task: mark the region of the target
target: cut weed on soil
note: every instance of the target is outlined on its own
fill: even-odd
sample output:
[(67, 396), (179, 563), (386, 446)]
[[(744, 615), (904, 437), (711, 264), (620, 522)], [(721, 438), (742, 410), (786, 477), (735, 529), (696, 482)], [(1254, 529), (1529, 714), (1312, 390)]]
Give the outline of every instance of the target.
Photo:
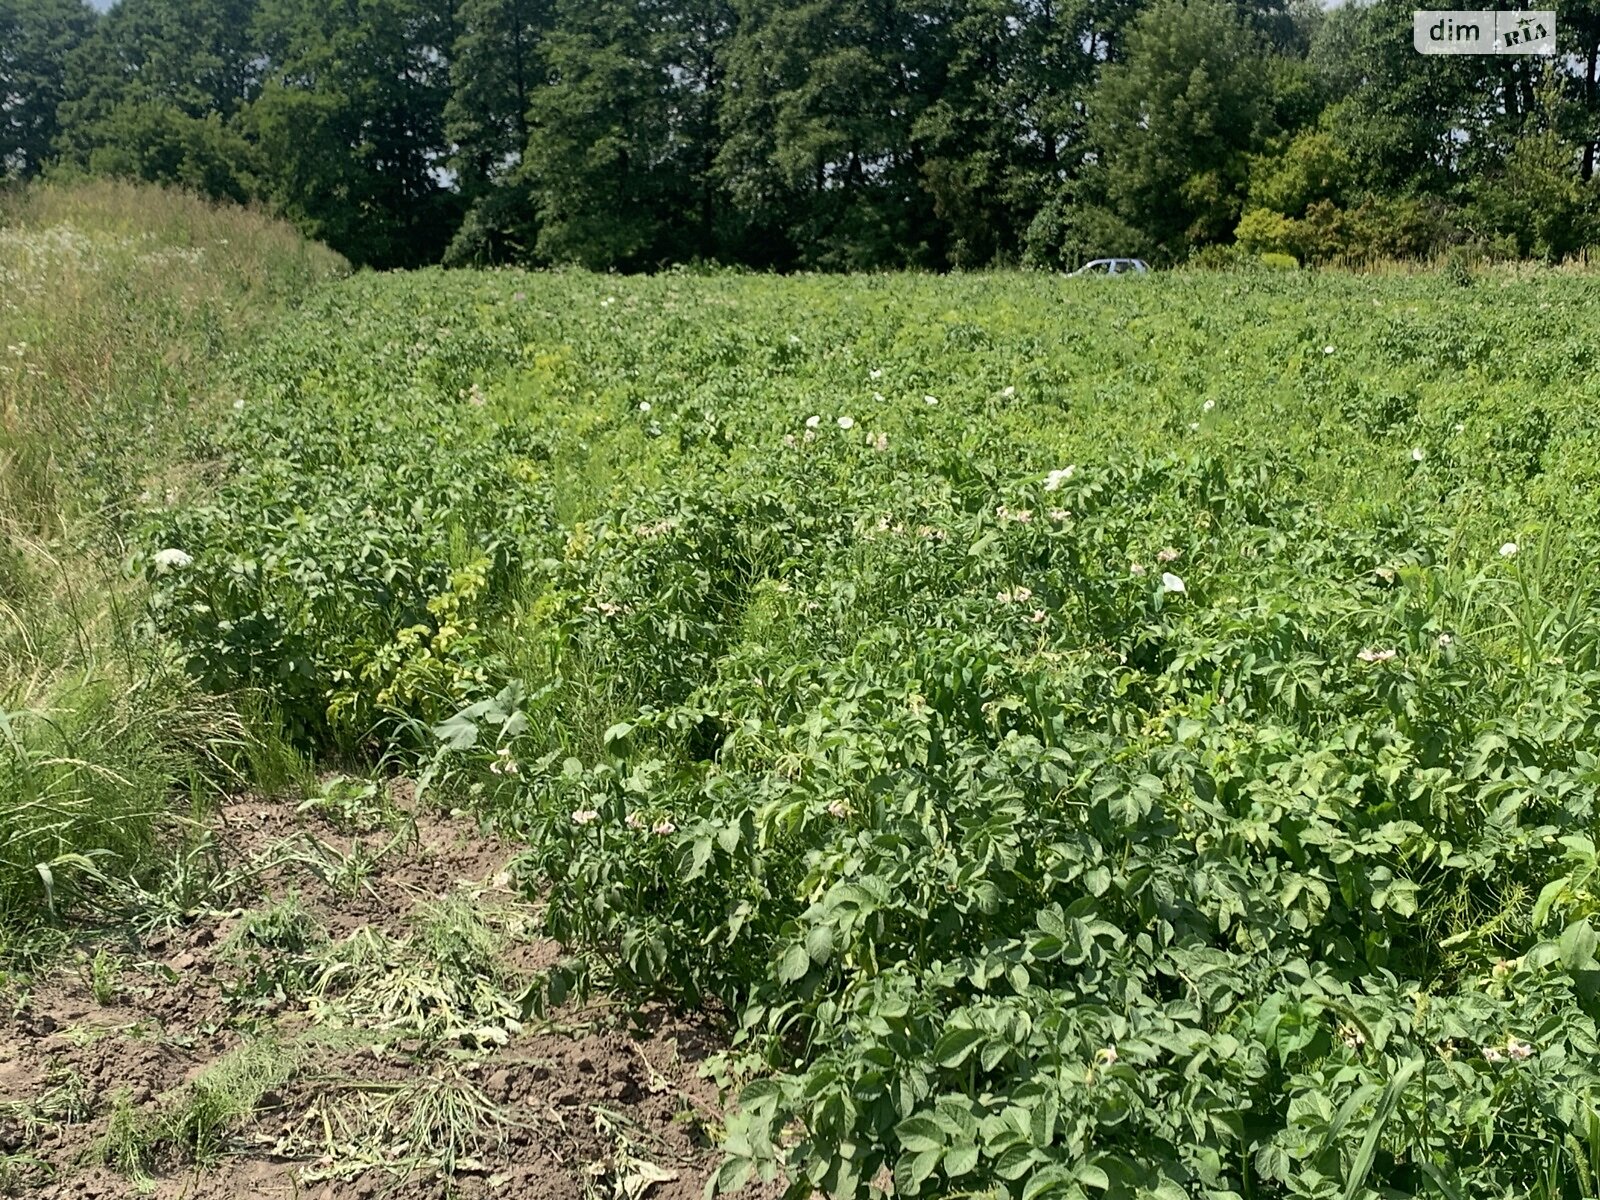
[(514, 850), (464, 816), (428, 811), (404, 781), (385, 786), (335, 777), (302, 805), (241, 798), (221, 810), (213, 850), (231, 887), (186, 920), (117, 931), (81, 943), (72, 958), (35, 978), (10, 981), (0, 1022), (0, 1194), (76, 1200), (141, 1195), (199, 1197), (533, 1196), (635, 1200), (698, 1196), (715, 1165), (710, 1132), (720, 1121), (715, 1088), (696, 1071), (715, 1045), (710, 1029), (657, 1013), (631, 1015), (592, 1006), (534, 1018), (520, 1000), (535, 972), (556, 962), (558, 951), (533, 933), (536, 911), (512, 885)]

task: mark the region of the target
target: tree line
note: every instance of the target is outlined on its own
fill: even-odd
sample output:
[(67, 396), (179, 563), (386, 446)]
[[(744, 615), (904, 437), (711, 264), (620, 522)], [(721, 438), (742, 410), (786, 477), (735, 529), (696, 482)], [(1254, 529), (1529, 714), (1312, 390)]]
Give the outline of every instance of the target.
[(1600, 238), (1594, 171), (1600, 136), (1600, 0), (1570, 0), (1558, 11), (1560, 56), (1419, 56), (1412, 47), (1412, 2), (1372, 0), (1325, 11), (1313, 0), (122, 0), (102, 15), (77, 0), (0, 0), (0, 170), (13, 177), (82, 172), (178, 183), (215, 197), (266, 203), (359, 264), (564, 263), (631, 271), (696, 261), (776, 269), (970, 268), (1017, 263), (1062, 266), (1102, 254), (1136, 254), (1161, 262), (1276, 252), (1315, 262), (1428, 254), (1456, 244), (1506, 256), (1566, 257)]

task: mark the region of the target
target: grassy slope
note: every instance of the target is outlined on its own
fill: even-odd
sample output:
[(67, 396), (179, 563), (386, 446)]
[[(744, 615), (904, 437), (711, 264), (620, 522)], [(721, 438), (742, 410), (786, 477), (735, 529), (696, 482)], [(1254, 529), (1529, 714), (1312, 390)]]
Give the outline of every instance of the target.
[(95, 871), (118, 877), (149, 872), (157, 827), (168, 819), (173, 783), (188, 783), (206, 740), (237, 735), (237, 724), (214, 704), (199, 700), (137, 629), (142, 590), (120, 570), (128, 513), (145, 491), (178, 501), (197, 476), (187, 445), (228, 403), (224, 381), (234, 351), (273, 322), (316, 282), (343, 271), (342, 260), (275, 221), (248, 211), (217, 207), (185, 194), (108, 181), (62, 187), (39, 186), (0, 195), (0, 722), (0, 942), (32, 922), (53, 898), (47, 882), (65, 891)]

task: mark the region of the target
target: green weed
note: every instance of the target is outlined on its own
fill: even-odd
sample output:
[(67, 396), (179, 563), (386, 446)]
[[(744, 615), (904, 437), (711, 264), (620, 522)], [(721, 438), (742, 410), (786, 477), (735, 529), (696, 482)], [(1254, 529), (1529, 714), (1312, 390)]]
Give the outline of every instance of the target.
[(329, 941), (324, 930), (293, 892), (280, 900), (242, 915), (219, 949), (221, 955), (239, 972), (230, 989), (234, 999), (280, 1001), (304, 995), (318, 967), (318, 956)]
[(91, 990), (96, 1002), (102, 1006), (109, 1006), (115, 1003), (120, 990), (121, 968), (120, 960), (103, 946), (96, 953), (90, 964)]
[(253, 1115), (263, 1096), (288, 1081), (296, 1067), (298, 1047), (267, 1036), (250, 1041), (211, 1063), (165, 1104), (155, 1136), (175, 1149), (187, 1161), (203, 1165), (215, 1162), (226, 1148), (229, 1138)]
[(131, 1088), (124, 1086), (116, 1089), (110, 1097), (110, 1110), (105, 1131), (96, 1145), (96, 1157), (136, 1182), (147, 1179), (154, 1160), (156, 1138), (150, 1122), (133, 1104)]

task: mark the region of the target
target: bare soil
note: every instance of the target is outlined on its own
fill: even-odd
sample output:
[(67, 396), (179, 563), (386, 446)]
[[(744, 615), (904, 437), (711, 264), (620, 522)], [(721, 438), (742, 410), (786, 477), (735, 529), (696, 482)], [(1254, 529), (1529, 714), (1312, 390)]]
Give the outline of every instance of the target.
[[(242, 798), (222, 811), (216, 837), (227, 864), (263, 864), (222, 910), (208, 907), (152, 932), (113, 928), (83, 942), (72, 958), (0, 995), (0, 1157), (0, 1194), (79, 1200), (132, 1196), (220, 1198), (533, 1197), (554, 1200), (686, 1200), (700, 1196), (717, 1160), (710, 1138), (721, 1118), (716, 1089), (698, 1070), (719, 1043), (711, 1023), (659, 1012), (627, 1013), (606, 1006), (568, 1007), (551, 1019), (507, 1020), (493, 1038), (407, 1036), (407, 1029), (340, 1019), (337, 1006), (320, 1005), (313, 989), (254, 989), (233, 935), (248, 914), (293, 894), (330, 942), (375, 930), (397, 943), (415, 933), (417, 905), (464, 893), (477, 909), (531, 922), (535, 910), (507, 872), (517, 851), (464, 816), (427, 811), (401, 785), (390, 800), (405, 822), (401, 845), (392, 826), (346, 834), (291, 804)], [(232, 1051), (265, 1038), (297, 1048), (288, 1076), (266, 1088), (206, 1154), (159, 1146), (137, 1170), (104, 1162), (119, 1089), (123, 1110), (151, 1123), (180, 1104), (198, 1077)], [(361, 1116), (421, 1094), (437, 1082), (440, 1095), (471, 1098), (474, 1108), (448, 1158), (419, 1156), (404, 1134), (363, 1131)], [(506, 941), (506, 978), (524, 978), (556, 961), (558, 949), (528, 931)], [(359, 854), (375, 855), (390, 848), (356, 884), (327, 868)], [(320, 847), (319, 853), (284, 853), (293, 846)]]

